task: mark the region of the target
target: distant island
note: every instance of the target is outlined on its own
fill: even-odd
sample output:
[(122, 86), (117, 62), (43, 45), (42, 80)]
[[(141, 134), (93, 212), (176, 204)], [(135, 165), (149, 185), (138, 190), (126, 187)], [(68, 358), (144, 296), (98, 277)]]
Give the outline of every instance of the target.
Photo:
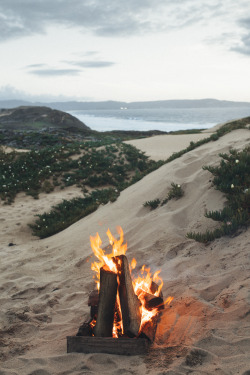
[(64, 111), (85, 110), (102, 110), (129, 109), (146, 109), (169, 108), (229, 108), (250, 107), (250, 102), (241, 102), (221, 100), (211, 99), (202, 99), (198, 100), (169, 100), (151, 101), (129, 102), (114, 101), (82, 102), (78, 101), (56, 102), (40, 103), (42, 102), (32, 102), (20, 100), (0, 100), (0, 109), (5, 109), (17, 107), (22, 106), (44, 106), (49, 107), (53, 109)]

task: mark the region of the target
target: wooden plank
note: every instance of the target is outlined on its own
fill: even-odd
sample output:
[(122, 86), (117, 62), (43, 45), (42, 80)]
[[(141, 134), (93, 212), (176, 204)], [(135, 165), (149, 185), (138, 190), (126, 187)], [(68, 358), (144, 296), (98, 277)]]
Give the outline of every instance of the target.
[(71, 336), (67, 336), (67, 353), (75, 352), (82, 353), (104, 353), (111, 354), (132, 356), (133, 355), (146, 355), (151, 343), (147, 339), (141, 338), (129, 338), (91, 337)]
[(117, 292), (117, 275), (109, 270), (108, 268), (104, 266), (100, 270), (100, 287), (98, 308), (97, 319), (96, 324), (94, 328), (94, 335), (98, 337), (112, 337), (113, 325), (115, 309), (116, 298)]
[(141, 319), (141, 313), (140, 308), (141, 304), (137, 296), (135, 295), (128, 263), (126, 256), (122, 255), (113, 258), (117, 265), (118, 273), (118, 289), (121, 308), (123, 325), (124, 334), (128, 335), (129, 337), (133, 337), (138, 335), (140, 327)]

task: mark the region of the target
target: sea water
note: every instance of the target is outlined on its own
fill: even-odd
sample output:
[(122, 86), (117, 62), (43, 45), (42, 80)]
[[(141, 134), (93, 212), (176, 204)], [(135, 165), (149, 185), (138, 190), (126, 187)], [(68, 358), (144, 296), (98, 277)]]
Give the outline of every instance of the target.
[(205, 129), (210, 128), (217, 124), (244, 117), (250, 116), (250, 107), (236, 107), (232, 108), (170, 108), (148, 109), (125, 109), (103, 110), (83, 110), (69, 111), (67, 112), (76, 117), (88, 126), (93, 130), (101, 131), (122, 130), (132, 130), (145, 131), (150, 130), (173, 131), (191, 129)]

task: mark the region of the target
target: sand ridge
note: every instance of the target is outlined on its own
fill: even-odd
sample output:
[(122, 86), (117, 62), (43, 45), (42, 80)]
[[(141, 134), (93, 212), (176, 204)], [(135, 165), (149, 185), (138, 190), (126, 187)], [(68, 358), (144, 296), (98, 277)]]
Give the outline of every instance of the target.
[[(221, 193), (212, 187), (210, 173), (202, 169), (203, 165), (219, 164), (219, 152), (226, 152), (231, 148), (241, 149), (249, 143), (250, 131), (241, 129), (228, 134), (216, 141), (204, 145), (163, 166), (122, 192), (117, 201), (101, 207), (96, 211), (55, 236), (42, 240), (32, 237), (29, 231), (15, 232), (15, 220), (22, 220), (22, 226), (30, 219), (30, 210), (34, 201), (31, 197), (20, 197), (23, 203), (17, 201), (13, 207), (22, 204), (23, 218), (15, 218), (15, 209), (4, 212), (4, 216), (9, 215), (9, 230), (2, 235), (0, 253), (1, 258), (0, 269), (0, 321), (1, 375), (100, 374), (169, 374), (248, 374), (250, 370), (249, 273), (249, 257), (250, 231), (244, 231), (238, 236), (219, 239), (208, 245), (200, 244), (186, 238), (186, 233), (191, 230), (201, 231), (216, 226), (215, 222), (204, 217), (205, 210), (223, 208), (224, 199)], [(164, 283), (163, 296), (174, 295), (174, 300), (165, 311), (158, 326), (155, 344), (147, 356), (127, 357), (101, 354), (66, 354), (66, 336), (75, 334), (79, 326), (88, 317), (87, 297), (94, 285), (90, 264), (92, 259), (89, 237), (98, 231), (103, 241), (103, 247), (109, 243), (105, 233), (108, 228), (116, 235), (115, 225), (122, 225), (128, 246), (127, 258), (137, 257), (138, 267), (146, 263), (153, 271), (160, 268)], [(145, 201), (165, 197), (172, 182), (181, 184), (185, 195), (177, 201), (173, 200), (153, 211), (142, 206)], [(160, 151), (159, 145), (152, 136), (150, 148)], [(169, 147), (169, 138), (165, 138), (164, 149)], [(17, 245), (11, 247), (7, 245), (10, 239)], [(10, 236), (12, 222), (12, 238)]]

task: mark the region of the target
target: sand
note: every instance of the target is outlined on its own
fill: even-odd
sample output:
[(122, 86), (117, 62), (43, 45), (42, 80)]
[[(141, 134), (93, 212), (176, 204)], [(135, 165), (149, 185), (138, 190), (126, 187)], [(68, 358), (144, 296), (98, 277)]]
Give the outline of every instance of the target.
[[(0, 293), (0, 375), (24, 375), (137, 374), (175, 375), (184, 374), (236, 374), (245, 375), (250, 374), (249, 260), (250, 230), (242, 230), (238, 236), (221, 238), (207, 245), (201, 244), (186, 238), (186, 233), (191, 230), (201, 231), (217, 226), (215, 222), (204, 217), (204, 211), (223, 208), (224, 196), (211, 186), (211, 173), (203, 170), (201, 166), (219, 164), (219, 152), (226, 152), (233, 147), (240, 150), (250, 142), (249, 130), (238, 130), (224, 136), (217, 141), (206, 144), (163, 166), (122, 192), (117, 201), (100, 207), (97, 211), (58, 234), (43, 240), (33, 237), (27, 225), (33, 215), (48, 207), (66, 194), (79, 194), (74, 188), (42, 196), (37, 202), (30, 197), (19, 195), (13, 206), (1, 206)], [(118, 224), (123, 228), (128, 247), (127, 255), (130, 261), (135, 256), (139, 266), (146, 264), (154, 271), (160, 268), (164, 282), (163, 293), (165, 297), (172, 295), (174, 299), (170, 306), (166, 308), (158, 327), (155, 342), (148, 355), (131, 357), (102, 354), (66, 354), (66, 336), (76, 334), (79, 326), (88, 317), (89, 311), (87, 304), (88, 294), (93, 288), (94, 284), (90, 267), (92, 253), (88, 237), (99, 231), (104, 247), (109, 243), (106, 234), (108, 227), (114, 235)], [(145, 201), (165, 197), (172, 182), (181, 184), (185, 194), (180, 200), (173, 200), (153, 211), (142, 206)], [(162, 136), (162, 151), (159, 146), (158, 137), (148, 139), (147, 153), (155, 158), (171, 148), (173, 141), (172, 136)], [(188, 139), (179, 138), (178, 147), (185, 148), (195, 137), (190, 135)], [(132, 141), (140, 148), (142, 140)], [(16, 246), (8, 246), (11, 241)]]

